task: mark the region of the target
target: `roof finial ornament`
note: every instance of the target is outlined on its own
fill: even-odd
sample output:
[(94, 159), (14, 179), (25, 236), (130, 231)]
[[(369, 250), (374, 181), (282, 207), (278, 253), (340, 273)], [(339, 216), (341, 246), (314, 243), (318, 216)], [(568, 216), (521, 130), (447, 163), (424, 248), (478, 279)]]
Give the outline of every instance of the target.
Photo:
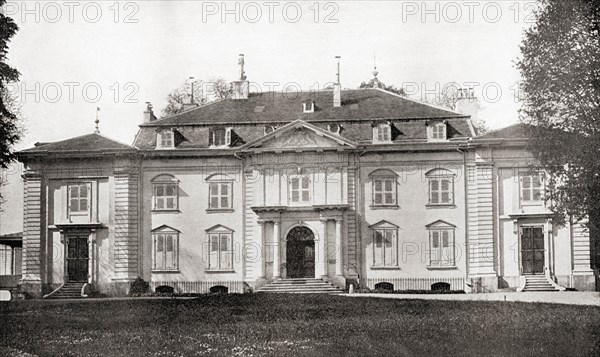
[(337, 60), (337, 65), (336, 84), (341, 84), (340, 81), (340, 60), (341, 56), (337, 55), (339, 56), (335, 56), (335, 57)]
[(95, 129), (94, 133), (100, 133), (99, 128), (99, 113), (100, 109), (101, 108), (97, 107), (95, 123)]
[(240, 65), (240, 80), (243, 81), (247, 78), (245, 74), (244, 67), (245, 62), (244, 59), (244, 54), (239, 54), (238, 64)]
[(374, 69), (372, 73), (375, 78), (377, 78), (377, 76), (379, 72), (377, 71), (376, 62), (376, 54), (374, 51)]

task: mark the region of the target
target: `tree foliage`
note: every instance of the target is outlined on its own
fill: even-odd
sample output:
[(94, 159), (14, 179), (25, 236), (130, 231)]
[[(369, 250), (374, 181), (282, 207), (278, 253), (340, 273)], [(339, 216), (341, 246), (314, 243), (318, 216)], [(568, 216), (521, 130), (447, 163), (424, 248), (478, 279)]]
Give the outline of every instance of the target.
[(169, 93), (167, 97), (167, 106), (164, 107), (161, 112), (161, 116), (164, 117), (177, 114), (185, 110), (185, 104), (191, 103), (192, 82), (194, 93), (193, 99), (195, 104), (201, 105), (216, 100), (225, 99), (231, 96), (231, 86), (221, 76), (207, 81), (196, 80), (191, 82), (187, 81), (178, 88)]
[(552, 202), (557, 216), (573, 215), (578, 219), (600, 212), (600, 126), (600, 0), (540, 0), (536, 24), (526, 31), (521, 47), (521, 57), (517, 64), (523, 78), (522, 91), (522, 112), (525, 123), (531, 124), (531, 148), (556, 186), (553, 190)]
[(408, 96), (403, 88), (398, 88), (393, 85), (388, 86), (376, 78), (372, 78), (372, 79), (366, 82), (362, 81), (358, 89), (367, 88), (379, 88), (399, 95), (406, 96)]
[[(7, 168), (8, 164), (14, 159), (13, 146), (17, 143), (21, 136), (21, 130), (19, 120), (19, 112), (14, 112), (18, 106), (12, 97), (8, 86), (10, 83), (18, 81), (20, 74), (16, 69), (7, 64), (8, 46), (9, 40), (18, 32), (18, 27), (11, 18), (0, 12), (0, 168)], [(4, 6), (5, 0), (0, 0), (0, 7)]]

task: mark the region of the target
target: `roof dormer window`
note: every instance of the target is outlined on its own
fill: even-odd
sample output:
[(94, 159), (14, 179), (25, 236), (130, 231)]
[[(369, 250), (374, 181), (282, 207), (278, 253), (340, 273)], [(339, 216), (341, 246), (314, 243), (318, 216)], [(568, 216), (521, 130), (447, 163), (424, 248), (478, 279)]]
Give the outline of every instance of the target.
[(157, 148), (162, 148), (160, 149), (169, 148), (175, 148), (174, 131), (173, 129), (167, 129), (161, 131), (157, 133)]
[(313, 113), (314, 111), (314, 101), (308, 101), (303, 103), (303, 112), (306, 113)]
[(391, 124), (389, 123), (380, 123), (374, 126), (373, 127), (373, 143), (390, 143), (392, 142), (391, 133)]
[(231, 133), (232, 129), (228, 127), (219, 127), (210, 129), (209, 134), (209, 147), (214, 148), (220, 148), (227, 147), (231, 145)]
[(428, 139), (431, 141), (442, 141), (447, 139), (447, 125), (445, 121), (438, 121), (440, 122), (435, 122), (428, 124), (427, 130), (428, 132)]

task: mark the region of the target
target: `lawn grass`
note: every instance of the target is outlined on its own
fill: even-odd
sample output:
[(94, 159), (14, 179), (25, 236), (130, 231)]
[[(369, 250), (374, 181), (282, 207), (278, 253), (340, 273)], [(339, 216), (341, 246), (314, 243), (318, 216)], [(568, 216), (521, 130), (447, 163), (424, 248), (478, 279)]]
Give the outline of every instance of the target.
[(43, 356), (185, 356), (192, 355), (255, 356), (369, 356), (374, 355), (415, 356), (454, 355), (553, 356), (600, 355), (600, 307), (501, 302), (401, 300), (317, 295), (255, 294), (211, 296), (190, 300), (139, 300), (69, 303), (58, 301), (25, 301), (2, 306), (0, 312), (0, 345)]

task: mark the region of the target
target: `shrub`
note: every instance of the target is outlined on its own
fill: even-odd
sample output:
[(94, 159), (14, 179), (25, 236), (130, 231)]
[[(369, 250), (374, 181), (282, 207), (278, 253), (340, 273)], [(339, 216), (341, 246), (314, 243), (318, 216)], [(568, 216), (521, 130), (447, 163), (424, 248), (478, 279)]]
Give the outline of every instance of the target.
[(129, 296), (140, 296), (148, 292), (149, 290), (149, 283), (138, 277), (130, 284)]

